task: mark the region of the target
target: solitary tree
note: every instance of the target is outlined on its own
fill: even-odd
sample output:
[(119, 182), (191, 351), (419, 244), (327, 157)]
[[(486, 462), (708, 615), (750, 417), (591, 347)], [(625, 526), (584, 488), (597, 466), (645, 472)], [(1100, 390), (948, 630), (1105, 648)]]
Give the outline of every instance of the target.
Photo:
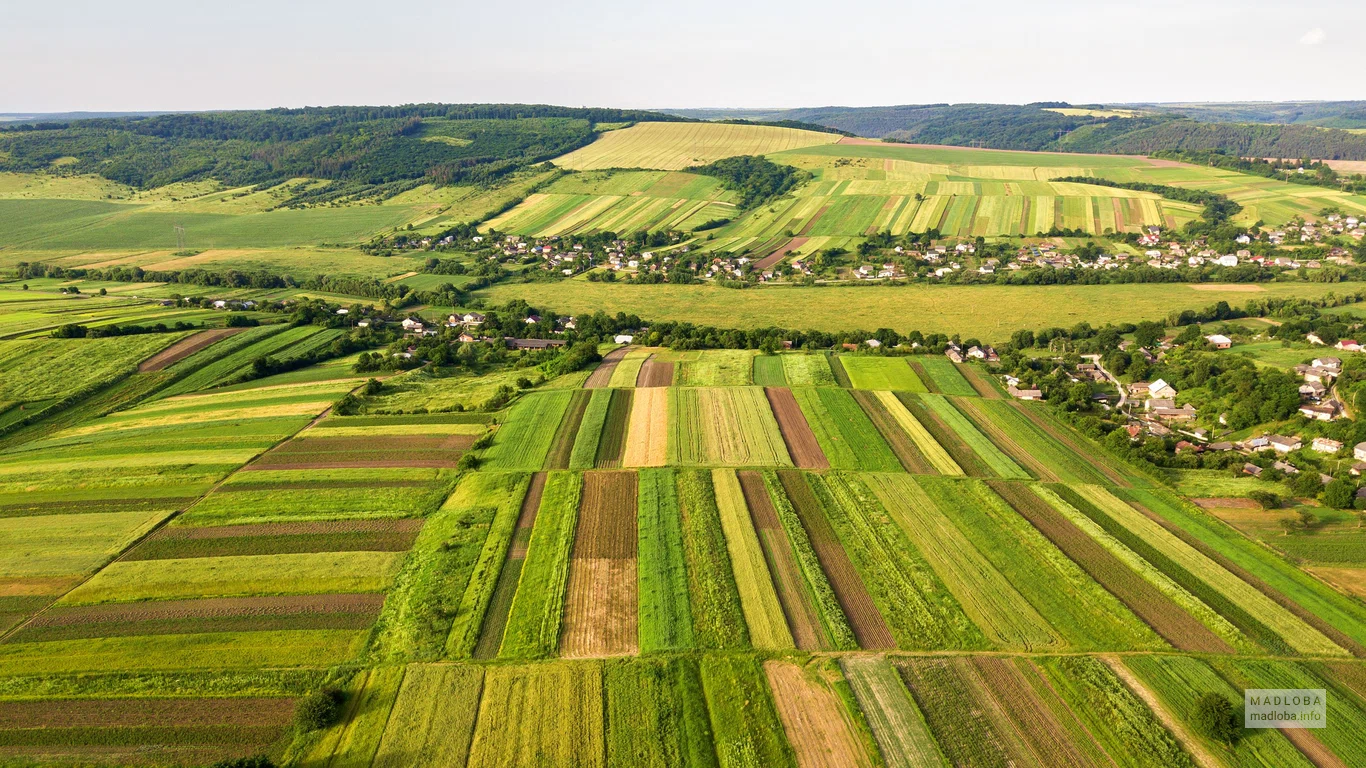
[(1233, 706), (1227, 698), (1217, 693), (1205, 693), (1196, 700), (1193, 723), (1198, 731), (1209, 738), (1232, 745), (1237, 735), (1237, 726)]

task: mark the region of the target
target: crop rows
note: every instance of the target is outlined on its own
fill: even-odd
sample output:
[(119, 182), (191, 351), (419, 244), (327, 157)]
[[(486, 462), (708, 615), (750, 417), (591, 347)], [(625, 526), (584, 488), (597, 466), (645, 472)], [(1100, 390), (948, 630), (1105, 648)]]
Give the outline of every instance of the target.
[(555, 472), (548, 477), (511, 608), (499, 655), (508, 658), (538, 658), (548, 656), (558, 647), (573, 543), (582, 488), (581, 477), (575, 474)]
[(890, 357), (856, 356), (845, 355), (838, 358), (848, 375), (854, 389), (916, 392), (923, 393), (928, 390), (916, 375), (905, 358)]
[(784, 387), (766, 387), (765, 393), (788, 451), (795, 465), (802, 468), (829, 468), (829, 462), (822, 451), (819, 443), (791, 390)]
[(513, 405), (506, 422), (499, 428), (493, 443), (484, 456), (485, 467), (491, 470), (513, 470), (536, 471), (542, 469), (555, 438), (557, 429), (569, 405), (572, 395), (570, 391), (548, 391), (527, 395)]
[(669, 397), (666, 388), (641, 388), (634, 392), (622, 463), (625, 467), (661, 467), (666, 463), (668, 454)]
[[(871, 393), (880, 408), (910, 440), (918, 454), (923, 457), (922, 464), (926, 466), (926, 474), (931, 471), (945, 475), (963, 475), (963, 470), (945, 449), (894, 393), (888, 392)], [(893, 432), (890, 424), (884, 428), (884, 432)]]
[(598, 445), (595, 461), (596, 468), (612, 468), (620, 466), (626, 446), (626, 433), (630, 423), (634, 391), (627, 389), (613, 389)]
[(994, 643), (1001, 647), (1036, 650), (1056, 645), (1060, 638), (1043, 618), (950, 521), (943, 510), (909, 476), (870, 476), (869, 483), (884, 506), (934, 567), (966, 611)]
[(792, 462), (762, 388), (674, 388), (670, 390), (670, 432), (669, 451), (670, 463), (685, 465), (724, 466), (791, 466)]
[(737, 648), (749, 644), (749, 636), (741, 597), (728, 552), (731, 544), (724, 531), (727, 524), (721, 517), (711, 473), (701, 470), (680, 470), (678, 474), (678, 498), (683, 530), (683, 549), (687, 570), (689, 600), (693, 616), (693, 633), (697, 647), (711, 649)]
[(639, 632), (641, 651), (646, 652), (692, 647), (694, 635), (689, 600), (689, 576), (685, 559), (684, 528), (677, 494), (675, 471), (667, 469), (640, 471), (638, 480), (639, 582)]
[(831, 467), (838, 469), (861, 469), (871, 471), (902, 471), (901, 463), (848, 390), (830, 388), (792, 390)]
[(741, 485), (735, 473), (730, 470), (717, 469), (712, 471), (715, 499), (725, 537), (725, 542), (751, 642), (758, 649), (780, 649), (794, 647), (794, 639), (789, 629), (782, 604), (777, 593), (764, 550), (756, 533)]

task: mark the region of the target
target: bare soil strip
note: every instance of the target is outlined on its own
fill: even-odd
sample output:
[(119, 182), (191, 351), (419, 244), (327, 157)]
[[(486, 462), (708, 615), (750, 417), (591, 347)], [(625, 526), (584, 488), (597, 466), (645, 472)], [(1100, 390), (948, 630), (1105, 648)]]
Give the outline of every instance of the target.
[(186, 337), (139, 364), (138, 371), (145, 373), (159, 371), (199, 351), (220, 340), (245, 330), (245, 328), (224, 328), (205, 331)]
[(780, 387), (766, 387), (765, 392), (794, 465), (804, 469), (825, 469), (830, 465), (797, 402), (789, 389)]
[(643, 363), (637, 378), (636, 388), (645, 388), (667, 387), (672, 384), (674, 377), (674, 362), (662, 361), (652, 356)]
[(871, 650), (896, 649), (896, 642), (865, 586), (802, 474), (795, 471), (781, 471), (779, 475), (780, 481), (812, 544), (813, 549), (861, 648)]
[(1048, 705), (1022, 676), (1011, 660), (998, 657), (975, 657), (973, 662), (1001, 711), (1006, 714), (1021, 741), (1026, 744), (1041, 764), (1053, 764), (1091, 768), (1101, 768), (1071, 742), (1066, 730), (1056, 718)]
[(561, 651), (566, 657), (587, 657), (631, 654), (638, 651), (637, 626), (637, 476), (635, 472), (589, 472), (584, 474), (584, 487), (571, 561)]
[(350, 520), (307, 522), (282, 522), (210, 527), (169, 526), (158, 531), (146, 541), (171, 539), (209, 539), (282, 535), (334, 534), (347, 533), (379, 533), (400, 532), (416, 534), (425, 522), (421, 519), (392, 519), (388, 520)]
[(618, 363), (627, 355), (631, 347), (621, 347), (608, 353), (599, 365), (590, 375), (584, 385), (584, 389), (591, 389), (606, 388), (609, 384), (613, 373)]
[(65, 728), (77, 725), (83, 728), (107, 728), (164, 724), (182, 727), (226, 725), (255, 726), (274, 726), (289, 722), (293, 715), (294, 700), (287, 698), (254, 698), (146, 698), (124, 699), (73, 699), (38, 701), (14, 701), (0, 703), (0, 729), (49, 728)]
[(1286, 728), (1280, 730), (1290, 742), (1303, 753), (1306, 758), (1318, 768), (1350, 768), (1350, 766), (1327, 748), (1314, 736), (1312, 730), (1297, 728)]
[(1261, 509), (1261, 506), (1256, 502), (1247, 498), (1197, 498), (1191, 500), (1196, 504), (1205, 509)]
[(794, 663), (771, 660), (764, 663), (764, 670), (770, 686), (779, 716), (800, 768), (870, 768), (873, 764), (839, 699), (829, 687)]
[(545, 466), (549, 469), (568, 469), (574, 443), (582, 422), (591, 394), (585, 390), (576, 390), (571, 397), (570, 403), (560, 423), (551, 449), (547, 457)]
[(528, 549), (529, 542), (543, 494), (547, 478), (546, 471), (533, 474), (520, 509), (517, 522), (504, 564), (500, 570), (493, 596), (486, 611), (479, 638), (473, 653), (475, 659), (486, 660), (496, 657), (502, 642), (511, 606), (520, 578), (521, 571)]
[(369, 459), (327, 461), (293, 461), (283, 458), (279, 460), (266, 460), (264, 456), (261, 462), (241, 468), (240, 472), (262, 471), (276, 469), (336, 469), (397, 468), (454, 468), (458, 462), (458, 458), (446, 459), (404, 459), (400, 458), (375, 460)]
[(756, 262), (755, 267), (760, 270), (765, 270), (783, 261), (786, 257), (786, 253), (790, 251), (795, 251), (803, 246), (810, 239), (806, 237), (794, 237), (776, 248), (771, 252)]
[(261, 597), (211, 598), (81, 606), (55, 606), (30, 622), (30, 627), (49, 627), (175, 619), (201, 619), (233, 617), (351, 613), (356, 614), (377, 614), (385, 600), (383, 594), (322, 594)]
[(974, 366), (966, 364), (956, 364), (957, 369), (977, 392), (981, 397), (989, 399), (1001, 399), (1003, 395), (991, 383), (985, 380)]
[(1182, 609), (1024, 485), (1001, 481), (989, 481), (990, 487), (1086, 572), (1152, 628), (1161, 637), (1178, 649), (1214, 653), (1233, 653), (1232, 648), (1210, 630)]
[(757, 534), (762, 546), (789, 629), (798, 648), (802, 650), (827, 650), (830, 645), (812, 598), (809, 594), (799, 565), (761, 475), (754, 471), (739, 471), (737, 475)]
[(905, 470), (913, 474), (938, 474), (938, 472), (920, 450), (910, 435), (896, 421), (874, 392), (866, 390), (853, 390), (852, 395), (878, 431), (883, 436)]

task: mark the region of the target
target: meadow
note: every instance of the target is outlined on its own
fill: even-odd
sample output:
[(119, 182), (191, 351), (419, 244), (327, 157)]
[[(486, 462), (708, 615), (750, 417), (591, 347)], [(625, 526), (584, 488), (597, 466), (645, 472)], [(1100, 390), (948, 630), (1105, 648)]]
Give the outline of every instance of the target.
[[(774, 286), (745, 291), (741, 297), (729, 289), (706, 285), (618, 285), (572, 280), (557, 283), (499, 284), (477, 294), (496, 304), (519, 298), (534, 304), (554, 305), (560, 311), (581, 313), (602, 310), (610, 314), (650, 306), (653, 320), (687, 322), (719, 327), (817, 329), (836, 331), (889, 327), (899, 331), (939, 332), (1001, 343), (1019, 328), (1070, 327), (1084, 320), (1095, 325), (1165, 319), (1170, 312), (1226, 301), (1235, 306), (1257, 299), (1321, 297), (1334, 290), (1331, 285), (1307, 283), (1269, 283), (1250, 293), (1245, 286), (1201, 285), (1200, 290), (1164, 284), (1132, 284), (1089, 286), (939, 286), (931, 285), (800, 288)], [(992, 313), (968, 312), (968, 307), (992, 306)]]

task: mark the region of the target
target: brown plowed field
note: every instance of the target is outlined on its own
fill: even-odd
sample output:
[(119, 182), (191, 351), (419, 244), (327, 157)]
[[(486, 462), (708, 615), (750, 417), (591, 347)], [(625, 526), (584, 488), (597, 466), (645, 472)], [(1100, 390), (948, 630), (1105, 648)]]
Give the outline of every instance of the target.
[(158, 725), (183, 727), (225, 725), (258, 726), (282, 726), (289, 723), (293, 716), (294, 700), (287, 698), (170, 698), (162, 699), (140, 698), (134, 699), (23, 701), (0, 703), (0, 729), (84, 727), (93, 728)]
[(125, 560), (141, 560), (321, 552), (346, 552), (367, 551), (402, 552), (410, 549), (423, 523), (421, 519), (352, 521), (308, 523), (259, 524), (200, 528), (176, 527), (163, 529), (141, 543), (127, 554)]
[(781, 471), (779, 478), (810, 540), (819, 562), (861, 647), (868, 650), (896, 649), (896, 642), (853, 565), (802, 474), (794, 471)]
[(556, 436), (546, 460), (546, 469), (567, 469), (572, 455), (572, 449), (591, 395), (587, 390), (576, 390), (571, 396), (570, 403), (557, 429)]
[(761, 474), (755, 471), (739, 471), (737, 475), (770, 571), (789, 629), (798, 648), (802, 650), (827, 650), (830, 645), (789, 540), (776, 511)]
[(806, 237), (794, 237), (776, 248), (771, 252), (756, 262), (755, 267), (760, 270), (765, 270), (783, 261), (787, 252), (796, 250), (800, 248), (810, 239)]
[(613, 373), (620, 360), (625, 357), (630, 347), (621, 347), (608, 353), (599, 365), (590, 375), (584, 385), (584, 389), (591, 389), (606, 388), (609, 384)]
[(1259, 510), (1263, 508), (1256, 502), (1250, 499), (1244, 498), (1199, 498), (1191, 500), (1196, 504), (1205, 509), (1254, 509)]
[(637, 378), (636, 388), (668, 387), (672, 384), (674, 377), (674, 362), (662, 361), (651, 355), (643, 364)]
[(396, 519), (392, 520), (351, 520), (308, 522), (284, 522), (210, 527), (170, 526), (161, 529), (147, 540), (176, 539), (209, 539), (282, 535), (310, 535), (356, 533), (385, 533), (396, 532), (416, 534), (425, 522), (421, 519)]
[(243, 470), (282, 469), (378, 468), (394, 467), (439, 468), (455, 466), (463, 451), (467, 450), (478, 437), (471, 435), (452, 435), (448, 436), (395, 436), (378, 438), (370, 436), (344, 437), (303, 437), (290, 440), (258, 458)]
[(853, 728), (840, 700), (828, 686), (794, 663), (771, 660), (764, 663), (764, 668), (778, 713), (789, 741), (793, 748), (798, 768), (871, 768), (873, 762)]
[(138, 371), (146, 373), (159, 371), (220, 340), (245, 330), (245, 328), (224, 328), (204, 331), (185, 338), (158, 353), (139, 364)]
[(543, 494), (548, 474), (544, 472), (538, 472), (533, 475), (526, 494), (523, 500), (508, 557), (513, 558), (525, 558), (531, 533)]
[(1068, 736), (1067, 730), (1054, 715), (1050, 707), (1030, 685), (1012, 660), (998, 657), (979, 657), (974, 658), (973, 663), (998, 707), (1008, 718), (1017, 735), (1042, 765), (1063, 765), (1084, 768), (1101, 768), (1084, 751), (1077, 748)]
[(114, 623), (176, 619), (201, 619), (229, 617), (349, 613), (354, 614), (377, 614), (384, 602), (383, 594), (319, 594), (264, 597), (214, 598), (66, 607), (56, 605), (30, 622), (30, 627), (68, 626), (95, 623)]
[(956, 364), (957, 369), (977, 392), (981, 397), (989, 399), (1001, 399), (1003, 395), (991, 383), (985, 380), (974, 366), (966, 364)]
[(180, 509), (195, 501), (197, 497), (151, 497), (146, 498), (70, 501), (59, 501), (20, 503), (0, 506), (0, 517), (36, 516), (41, 515), (106, 512), (166, 509)]
[(579, 657), (631, 654), (638, 651), (637, 626), (637, 475), (633, 472), (589, 472), (584, 475), (583, 494), (571, 560), (561, 649), (564, 656)]
[(997, 481), (989, 483), (991, 488), (1102, 586), (1113, 594), (1164, 639), (1178, 649), (1214, 653), (1233, 653), (1232, 649), (1219, 637), (1168, 598), (1046, 502), (1023, 485)]
[(783, 387), (766, 387), (765, 392), (794, 465), (806, 469), (824, 469), (830, 466), (805, 417), (790, 390)]
[(564, 631), (561, 650), (563, 656), (573, 658), (625, 655), (638, 653), (637, 564), (636, 559), (576, 558), (571, 562)]

